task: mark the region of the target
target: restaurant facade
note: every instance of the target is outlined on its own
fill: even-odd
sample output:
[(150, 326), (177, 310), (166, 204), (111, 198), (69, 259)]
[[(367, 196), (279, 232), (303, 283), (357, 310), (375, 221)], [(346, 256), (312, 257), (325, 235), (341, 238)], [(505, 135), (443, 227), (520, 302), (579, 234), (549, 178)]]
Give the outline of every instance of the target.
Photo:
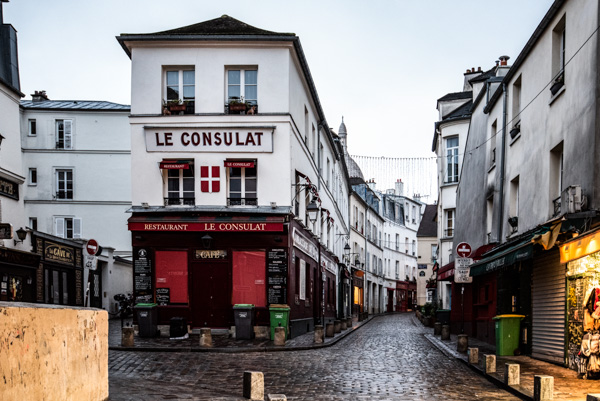
[[(287, 305), (290, 309), (290, 336), (313, 330), (315, 324), (331, 321), (350, 310), (339, 306), (350, 303), (349, 290), (344, 290), (340, 264), (347, 234), (348, 178), (337, 136), (328, 127), (298, 38), (294, 35), (264, 31), (227, 16), (213, 20), (155, 34), (124, 34), (117, 38), (132, 61), (132, 112), (131, 119), (133, 204), (128, 224), (132, 237), (135, 302), (157, 303), (159, 324), (168, 324), (171, 317), (184, 317), (191, 327), (229, 328), (234, 325), (233, 305), (254, 304), (255, 326), (268, 326), (270, 305)], [(269, 50), (256, 45), (264, 41), (269, 43)], [(160, 77), (150, 71), (161, 71)]]

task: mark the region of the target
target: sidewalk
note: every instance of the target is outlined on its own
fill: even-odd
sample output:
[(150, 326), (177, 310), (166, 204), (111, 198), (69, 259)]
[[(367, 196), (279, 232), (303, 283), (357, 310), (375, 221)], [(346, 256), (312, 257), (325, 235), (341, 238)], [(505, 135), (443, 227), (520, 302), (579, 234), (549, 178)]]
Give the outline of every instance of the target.
[[(433, 328), (430, 333), (425, 334), (426, 338), (435, 346), (448, 356), (453, 357), (464, 363), (496, 385), (525, 400), (533, 400), (534, 382), (534, 375), (548, 375), (554, 377), (554, 400), (586, 401), (586, 394), (600, 394), (600, 380), (587, 380), (579, 379), (575, 371), (550, 363), (545, 362), (526, 356), (496, 356), (496, 373), (488, 375), (484, 373), (485, 354), (495, 354), (495, 347), (491, 345), (473, 338), (469, 338), (469, 347), (479, 348), (479, 365), (469, 365), (467, 353), (457, 353), (457, 335), (451, 335), (450, 341), (442, 341), (440, 336), (433, 336)], [(518, 363), (520, 367), (520, 386), (509, 386), (504, 384), (504, 363)], [(422, 325), (418, 320), (414, 317), (415, 324)]]
[[(328, 347), (333, 345), (371, 321), (375, 316), (370, 316), (363, 321), (359, 322), (354, 318), (352, 327), (335, 334), (334, 337), (325, 337), (323, 344), (314, 344), (314, 332), (310, 332), (286, 341), (285, 346), (275, 346), (273, 341), (256, 339), (252, 340), (238, 340), (231, 338), (226, 330), (213, 330), (212, 335), (213, 347), (205, 348), (199, 346), (200, 334), (189, 334), (189, 338), (180, 340), (173, 340), (164, 336), (153, 338), (141, 338), (136, 333), (133, 347), (121, 347), (121, 319), (109, 319), (109, 349), (123, 351), (171, 352), (210, 352), (233, 353), (260, 352), (271, 352), (305, 350)], [(125, 325), (131, 326), (133, 320), (130, 318), (125, 320)]]

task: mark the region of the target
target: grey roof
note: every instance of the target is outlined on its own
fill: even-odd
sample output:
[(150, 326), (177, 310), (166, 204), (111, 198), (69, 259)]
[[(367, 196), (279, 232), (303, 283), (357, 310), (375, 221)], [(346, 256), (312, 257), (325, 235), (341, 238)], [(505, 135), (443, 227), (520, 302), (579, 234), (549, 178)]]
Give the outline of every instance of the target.
[(443, 101), (448, 101), (455, 100), (472, 98), (472, 91), (466, 91), (462, 92), (458, 92), (446, 94), (446, 95), (442, 97), (437, 100), (438, 102)]
[(470, 100), (469, 101), (460, 106), (456, 109), (446, 115), (442, 117), (442, 122), (447, 122), (445, 121), (451, 120), (470, 117), (471, 113), (471, 107), (474, 101)]
[(222, 15), (221, 17), (187, 26), (154, 33), (149, 35), (158, 36), (163, 35), (167, 36), (176, 35), (257, 35), (278, 36), (285, 35), (296, 36), (292, 33), (280, 33), (257, 28), (231, 17), (227, 15)]
[(417, 237), (437, 237), (437, 225), (436, 221), (437, 209), (437, 205), (426, 205), (424, 213), (420, 223), (419, 228), (417, 232)]
[(45, 100), (41, 101), (23, 100), (20, 103), (22, 108), (36, 110), (74, 110), (97, 111), (130, 111), (130, 106), (128, 105), (119, 104), (105, 101), (92, 101), (70, 100)]
[(475, 82), (483, 82), (490, 78), (495, 76), (496, 74), (496, 68), (498, 67), (492, 67), (491, 69), (484, 72), (484, 73), (477, 76), (470, 80), (469, 81), (471, 84)]
[(345, 156), (348, 172), (350, 179), (355, 178), (356, 178), (364, 182), (364, 177), (362, 172), (360, 168), (350, 155), (346, 154), (343, 156)]

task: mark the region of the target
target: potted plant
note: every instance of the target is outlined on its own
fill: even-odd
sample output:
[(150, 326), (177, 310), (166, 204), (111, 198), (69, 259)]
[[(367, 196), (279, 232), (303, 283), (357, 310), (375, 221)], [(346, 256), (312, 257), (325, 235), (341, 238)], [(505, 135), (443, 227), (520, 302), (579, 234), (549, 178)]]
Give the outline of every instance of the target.
[(229, 100), (229, 111), (232, 112), (232, 111), (239, 112), (243, 111), (245, 112), (247, 110), (248, 106), (247, 102), (245, 102), (243, 96), (241, 97), (230, 97)]
[(186, 102), (185, 102), (180, 99), (175, 99), (173, 100), (165, 101), (164, 106), (167, 107), (170, 112), (178, 112), (185, 111), (187, 107)]

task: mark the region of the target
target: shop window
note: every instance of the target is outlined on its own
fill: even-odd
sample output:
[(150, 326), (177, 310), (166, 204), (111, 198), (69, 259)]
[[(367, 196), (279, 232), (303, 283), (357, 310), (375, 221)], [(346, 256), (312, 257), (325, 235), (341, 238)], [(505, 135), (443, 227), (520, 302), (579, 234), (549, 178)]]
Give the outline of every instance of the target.
[(257, 168), (254, 162), (252, 167), (228, 167), (228, 206), (257, 206)]
[(72, 120), (55, 120), (56, 134), (56, 149), (72, 149)]
[(55, 217), (54, 220), (55, 236), (62, 238), (81, 238), (82, 234), (82, 218), (66, 217)]
[(169, 294), (169, 304), (188, 304), (188, 255), (186, 251), (156, 251), (155, 255), (156, 277), (156, 289), (168, 289), (168, 291), (162, 290)]
[(232, 304), (252, 304), (258, 307), (267, 307), (266, 290), (266, 259), (265, 252), (261, 251), (235, 251), (232, 253), (233, 269), (233, 279)]

